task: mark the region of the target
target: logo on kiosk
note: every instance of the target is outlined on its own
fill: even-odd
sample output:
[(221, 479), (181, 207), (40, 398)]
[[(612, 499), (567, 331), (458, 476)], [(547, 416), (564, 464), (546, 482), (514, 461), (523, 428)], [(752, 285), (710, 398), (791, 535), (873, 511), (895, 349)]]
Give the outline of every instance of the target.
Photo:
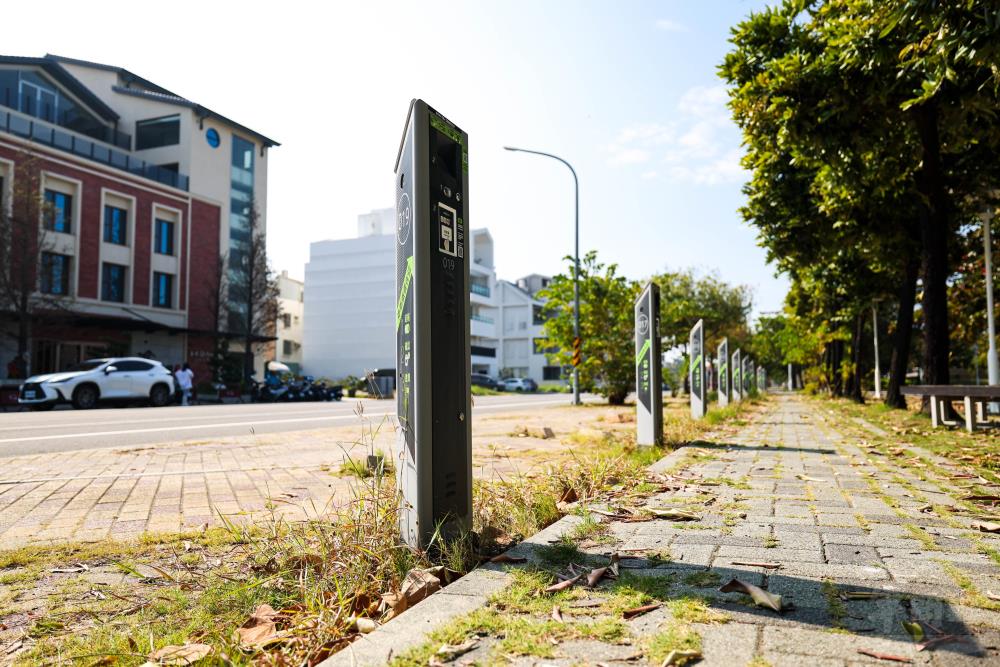
[(411, 209), (408, 195), (405, 191), (398, 200), (396, 214), (397, 214), (396, 235), (397, 241), (400, 245), (404, 245), (407, 241), (410, 233), (411, 223)]
[(649, 330), (649, 318), (645, 313), (641, 313), (638, 319), (638, 331), (640, 335), (646, 335)]

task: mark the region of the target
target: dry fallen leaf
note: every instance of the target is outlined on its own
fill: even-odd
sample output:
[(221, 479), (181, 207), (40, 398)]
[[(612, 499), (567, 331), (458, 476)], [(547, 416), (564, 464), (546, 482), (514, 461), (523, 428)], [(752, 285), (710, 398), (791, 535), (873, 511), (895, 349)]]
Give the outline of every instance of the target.
[(701, 652), (697, 650), (679, 650), (675, 649), (670, 652), (661, 664), (660, 667), (680, 666), (692, 661), (699, 660), (702, 656)]
[(49, 571), (52, 573), (65, 573), (69, 574), (86, 572), (90, 569), (86, 564), (78, 563), (71, 567), (50, 569)]
[(732, 565), (746, 566), (759, 567), (770, 569), (778, 569), (782, 567), (780, 563), (764, 562), (740, 561), (732, 561)]
[(425, 570), (413, 569), (409, 571), (398, 593), (383, 594), (382, 599), (390, 609), (393, 615), (397, 615), (441, 588), (441, 580), (434, 572), (435, 568), (429, 568)]
[(954, 635), (943, 635), (928, 640), (918, 644), (917, 651), (923, 651), (938, 644), (953, 642), (965, 642), (964, 638)]
[(807, 476), (803, 474), (799, 474), (795, 476), (800, 480), (810, 482), (823, 483), (824, 480), (812, 477)]
[(756, 586), (734, 578), (718, 590), (721, 592), (738, 592), (746, 594), (750, 596), (758, 606), (769, 608), (779, 613), (782, 608), (782, 596), (767, 592)]
[(977, 528), (980, 532), (995, 533), (1000, 532), (1000, 523), (986, 522), (974, 522), (972, 525), (973, 528)]
[(475, 638), (471, 638), (460, 644), (455, 645), (445, 644), (439, 648), (434, 656), (443, 662), (449, 662), (453, 661), (462, 655), (474, 649), (479, 643), (479, 639)]
[(546, 592), (558, 592), (567, 589), (571, 587), (585, 575), (582, 573), (573, 577), (549, 586), (543, 590)]
[(850, 600), (877, 599), (885, 596), (883, 594), (870, 591), (842, 591), (839, 596), (843, 599)]
[(190, 665), (210, 655), (213, 651), (212, 647), (206, 644), (197, 644), (186, 644), (182, 646), (172, 645), (163, 647), (149, 655), (149, 660), (155, 664), (164, 665)]
[(561, 623), (563, 623), (563, 618), (559, 606), (555, 605), (553, 608), (551, 616), (554, 621)]
[(527, 558), (523, 557), (516, 557), (510, 556), (506, 554), (501, 554), (494, 557), (489, 560), (490, 563), (505, 563), (518, 564), (527, 562)]
[(659, 603), (654, 603), (623, 611), (623, 619), (628, 620), (660, 608), (663, 605)]
[(675, 509), (665, 508), (651, 508), (649, 511), (657, 518), (675, 521), (695, 521), (700, 520), (698, 516), (694, 514)]
[(282, 639), (275, 622), (277, 612), (268, 605), (264, 604), (258, 606), (250, 617), (236, 632), (240, 646), (245, 649), (257, 649)]
[[(617, 553), (611, 555), (609, 564), (606, 566), (593, 569), (587, 577), (587, 586), (592, 588), (603, 578), (608, 574), (611, 569), (618, 563), (619, 557)], [(614, 570), (611, 574), (615, 574)]]
[(1000, 601), (1000, 595), (996, 594), (989, 590), (985, 591), (985, 595), (988, 599), (996, 601)]
[(857, 649), (857, 653), (878, 659), (883, 660), (905, 663), (912, 663), (913, 661), (909, 658), (902, 656), (882, 653), (865, 649)]

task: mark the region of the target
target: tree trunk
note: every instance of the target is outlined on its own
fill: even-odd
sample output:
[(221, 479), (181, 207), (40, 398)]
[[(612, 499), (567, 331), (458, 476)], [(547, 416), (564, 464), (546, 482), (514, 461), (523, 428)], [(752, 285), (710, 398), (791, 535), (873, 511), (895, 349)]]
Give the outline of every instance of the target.
[(899, 286), (898, 297), (899, 306), (896, 321), (890, 365), (890, 374), (885, 403), (890, 408), (906, 409), (905, 399), (901, 393), (901, 387), (904, 386), (909, 360), (914, 314), (916, 283), (919, 273), (920, 265), (916, 256), (911, 256), (906, 263), (903, 278)]
[(842, 397), (844, 394), (844, 384), (843, 379), (842, 366), (844, 347), (844, 342), (841, 340), (836, 340), (831, 342), (831, 390), (834, 397)]
[(950, 238), (947, 199), (944, 176), (941, 164), (937, 109), (932, 105), (917, 106), (914, 116), (922, 148), (922, 162), (917, 177), (917, 185), (926, 202), (920, 216), (921, 240), (923, 248), (923, 298), (922, 305), (924, 313), (924, 384), (949, 384), (949, 332), (947, 302), (947, 281), (949, 273), (948, 249)]
[(863, 404), (864, 400), (862, 386), (863, 371), (862, 370), (862, 362), (863, 356), (862, 352), (864, 325), (865, 320), (864, 316), (865, 310), (860, 310), (855, 317), (855, 329), (852, 341), (852, 375), (850, 379), (850, 389), (848, 396), (855, 402)]

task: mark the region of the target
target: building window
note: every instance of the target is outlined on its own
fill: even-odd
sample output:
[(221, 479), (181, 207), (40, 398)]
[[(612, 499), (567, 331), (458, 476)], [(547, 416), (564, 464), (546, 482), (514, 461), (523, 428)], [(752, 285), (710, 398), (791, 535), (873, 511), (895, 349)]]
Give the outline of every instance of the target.
[(101, 299), (106, 301), (123, 303), (125, 301), (126, 273), (126, 267), (121, 265), (109, 263), (102, 264), (102, 286)]
[(293, 345), (292, 341), (286, 340), (283, 343), (283, 354), (287, 356), (293, 354)]
[(180, 136), (180, 115), (170, 116), (140, 121), (136, 122), (136, 150), (141, 150), (165, 146), (178, 145)]
[(64, 193), (46, 189), (44, 195), (46, 206), (45, 219), (45, 228), (52, 231), (68, 234), (72, 233), (72, 196)]
[(562, 377), (562, 367), (558, 366), (544, 366), (543, 369), (543, 380), (560, 380)]
[(71, 259), (68, 255), (44, 252), (41, 255), (40, 292), (53, 295), (65, 295), (69, 294), (70, 264)]
[(283, 313), (281, 316), (283, 323), (284, 328), (291, 328), (291, 314), (287, 313)]
[(126, 245), (127, 229), (127, 211), (123, 209), (111, 206), (105, 206), (104, 225), (104, 241), (110, 243), (121, 245)]
[(156, 253), (166, 255), (174, 255), (174, 223), (170, 221), (159, 219), (155, 219), (155, 226), (154, 245)]
[(153, 306), (161, 308), (172, 308), (173, 282), (174, 276), (170, 274), (158, 272), (154, 272), (153, 289)]

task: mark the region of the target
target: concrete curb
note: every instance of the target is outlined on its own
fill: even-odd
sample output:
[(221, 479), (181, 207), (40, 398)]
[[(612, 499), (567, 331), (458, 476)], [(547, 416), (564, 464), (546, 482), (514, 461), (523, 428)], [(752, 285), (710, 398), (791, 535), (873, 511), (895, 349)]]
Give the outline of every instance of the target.
[[(422, 644), (433, 630), (458, 617), (485, 606), (490, 596), (506, 587), (511, 581), (511, 576), (506, 572), (507, 566), (496, 564), (485, 564), (424, 600), (368, 635), (363, 635), (351, 644), (321, 663), (318, 667), (367, 667), (386, 664), (394, 657)], [(569, 515), (564, 517), (533, 536), (518, 544), (507, 552), (510, 556), (527, 558), (529, 563), (538, 563), (537, 548), (549, 545), (582, 521), (581, 517)], [(647, 468), (655, 473), (668, 469), (685, 455), (686, 445), (677, 449)]]

